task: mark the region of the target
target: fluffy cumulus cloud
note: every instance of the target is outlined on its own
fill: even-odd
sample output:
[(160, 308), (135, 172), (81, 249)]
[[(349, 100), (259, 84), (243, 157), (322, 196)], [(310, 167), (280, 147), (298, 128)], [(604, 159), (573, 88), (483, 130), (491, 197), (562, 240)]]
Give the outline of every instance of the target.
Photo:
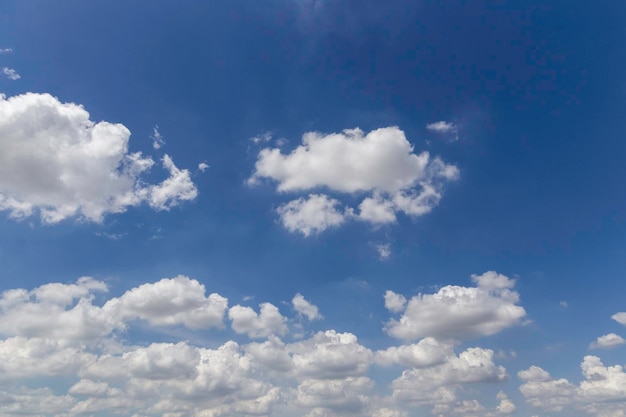
[(319, 312), (318, 307), (308, 301), (299, 293), (293, 297), (292, 301), (292, 305), (295, 311), (304, 316), (309, 320), (317, 320), (323, 317)]
[(393, 312), (402, 312), (401, 318), (387, 321), (385, 329), (388, 334), (401, 339), (410, 340), (429, 336), (444, 339), (460, 340), (482, 336), (492, 335), (504, 329), (518, 324), (526, 314), (525, 309), (519, 305), (519, 294), (513, 290), (515, 281), (492, 270), (481, 275), (473, 275), (472, 280), (477, 287), (446, 286), (433, 294), (419, 294), (411, 298), (404, 307), (403, 298), (388, 290), (385, 297), (385, 305)]
[(591, 349), (608, 349), (616, 347), (625, 344), (626, 342), (622, 337), (614, 333), (610, 333), (599, 337), (589, 345)]
[(573, 411), (596, 417), (617, 417), (624, 416), (624, 405), (626, 401), (626, 373), (621, 365), (607, 366), (596, 356), (585, 356), (581, 364), (583, 380), (577, 385), (564, 378), (554, 379), (548, 372), (537, 366), (518, 372), (518, 376), (523, 382), (519, 389), (528, 403), (533, 406), (550, 412)]
[(392, 382), (393, 396), (396, 400), (416, 405), (425, 405), (433, 407), (433, 411), (447, 414), (456, 406), (463, 405), (462, 401), (459, 405), (457, 394), (463, 384), (486, 383), (494, 383), (504, 381), (507, 377), (506, 370), (493, 362), (494, 354), (492, 350), (479, 348), (469, 348), (457, 356), (448, 356), (444, 362), (438, 365), (424, 368), (415, 368), (404, 371), (401, 376)]
[(615, 314), (610, 318), (621, 324), (626, 326), (626, 312), (619, 312)]
[(168, 210), (184, 201), (195, 200), (198, 190), (192, 181), (188, 170), (177, 168), (171, 157), (166, 154), (162, 159), (162, 165), (169, 174), (163, 182), (151, 185), (141, 179), (141, 175), (152, 168), (155, 163), (153, 159), (136, 152), (129, 152), (130, 131), (124, 125), (105, 122), (92, 122), (89, 114), (82, 106), (72, 103), (63, 103), (49, 94), (26, 93), (8, 98), (0, 95), (0, 210), (7, 210), (13, 218), (22, 218), (38, 214), (44, 223), (55, 223), (73, 216), (78, 216), (89, 221), (100, 222), (106, 214), (123, 212), (129, 207), (145, 203), (157, 210)]
[(277, 211), (284, 227), (292, 232), (300, 232), (306, 237), (311, 235), (342, 224), (352, 215), (350, 210), (341, 210), (336, 207), (341, 204), (338, 200), (332, 199), (325, 195), (312, 194), (305, 198), (299, 198), (279, 207)]
[(287, 319), (282, 315), (277, 307), (270, 303), (262, 303), (258, 315), (251, 307), (237, 305), (230, 308), (228, 314), (229, 318), (232, 322), (232, 327), (235, 332), (248, 335), (251, 338), (263, 338), (272, 335), (284, 335), (288, 331), (286, 323)]
[[(515, 406), (505, 393), (498, 394), (496, 405), (490, 410), (467, 396), (466, 386), (478, 383), (496, 383), (506, 380), (506, 370), (494, 362), (494, 351), (475, 346), (456, 354), (456, 342), (426, 336), (415, 343), (394, 345), (378, 350), (369, 349), (354, 333), (332, 329), (313, 332), (304, 331), (304, 326), (321, 317), (317, 307), (298, 293), (291, 300), (292, 316), (283, 316), (276, 306), (268, 302), (261, 303), (258, 310), (240, 305), (229, 307), (226, 297), (209, 291), (198, 281), (182, 275), (130, 288), (118, 296), (108, 296), (110, 290), (104, 282), (83, 276), (72, 283), (50, 283), (31, 289), (10, 289), (0, 294), (0, 414), (10, 416), (45, 416), (118, 415), (190, 417), (298, 415), (314, 417), (331, 416), (406, 417), (429, 408), (441, 416), (505, 415), (514, 412)], [(495, 293), (511, 289), (512, 284), (508, 278), (496, 274), (475, 276), (475, 282)], [(587, 371), (590, 381), (599, 384), (597, 375), (611, 375), (619, 382), (619, 369), (604, 368), (588, 360)], [(210, 332), (211, 347), (176, 339), (178, 334), (188, 335), (195, 330)], [(389, 291), (384, 295), (389, 310), (402, 311), (411, 302)], [(547, 382), (550, 376), (537, 367), (520, 374)], [(375, 376), (382, 370), (390, 375), (388, 382), (382, 383)], [(303, 330), (298, 339), (288, 332), (291, 325)], [(600, 395), (590, 386), (588, 397)], [(54, 389), (43, 388), (49, 382)]]
[[(259, 152), (253, 175), (248, 180), (248, 184), (255, 184), (264, 179), (273, 180), (277, 185), (277, 191), (285, 193), (299, 193), (317, 190), (316, 194), (293, 200), (281, 206), (277, 210), (283, 225), (290, 231), (297, 231), (307, 236), (341, 224), (350, 219), (360, 220), (375, 225), (394, 223), (399, 212), (415, 217), (425, 214), (432, 210), (440, 201), (444, 183), (459, 178), (459, 171), (456, 166), (444, 163), (440, 158), (433, 157), (427, 152), (416, 153), (402, 131), (396, 127), (376, 129), (366, 134), (358, 128), (328, 135), (312, 132), (303, 135), (302, 144), (288, 154), (283, 154), (280, 148), (264, 148)], [(338, 200), (339, 196), (356, 197), (361, 200), (356, 209)], [(330, 197), (320, 191), (334, 194), (337, 198)]]

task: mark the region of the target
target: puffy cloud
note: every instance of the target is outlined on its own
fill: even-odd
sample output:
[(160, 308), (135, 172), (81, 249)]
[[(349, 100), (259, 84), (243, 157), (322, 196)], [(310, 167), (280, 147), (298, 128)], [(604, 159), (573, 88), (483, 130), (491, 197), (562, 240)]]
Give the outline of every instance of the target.
[(516, 411), (516, 407), (514, 403), (513, 403), (503, 391), (499, 391), (496, 398), (501, 402), (497, 405), (496, 411), (501, 414), (510, 414)]
[(258, 314), (251, 308), (237, 305), (230, 308), (228, 314), (229, 318), (232, 322), (232, 327), (234, 331), (240, 334), (246, 334), (251, 338), (263, 338), (272, 335), (283, 335), (287, 333), (286, 318), (281, 315), (277, 307), (270, 303), (262, 303), (260, 306), (260, 313)]
[(611, 317), (611, 318), (619, 323), (623, 325), (626, 325), (626, 312), (619, 312), (615, 314)]
[(424, 338), (415, 344), (389, 347), (385, 350), (376, 351), (376, 362), (382, 365), (398, 364), (406, 367), (419, 368), (436, 365), (444, 362), (449, 356), (453, 355), (452, 346), (448, 344), (443, 344), (432, 338)]
[(264, 148), (259, 153), (253, 175), (248, 179), (248, 184), (256, 184), (264, 178), (276, 181), (278, 192), (303, 192), (324, 188), (337, 194), (367, 194), (358, 205), (358, 215), (351, 216), (355, 209), (348, 207), (342, 213), (335, 208), (342, 203), (323, 194), (311, 194), (307, 200), (302, 198), (294, 200), (279, 208), (278, 212), (285, 227), (291, 231), (301, 231), (306, 237), (315, 231), (322, 231), (331, 226), (338, 226), (348, 219), (354, 218), (376, 225), (395, 223), (397, 211), (412, 216), (420, 216), (427, 213), (438, 204), (441, 198), (441, 190), (444, 183), (458, 178), (459, 172), (456, 166), (444, 163), (440, 158), (432, 158), (428, 152), (416, 153), (402, 131), (396, 127), (376, 129), (366, 134), (358, 128), (328, 135), (312, 132), (303, 135), (302, 144), (289, 154), (283, 154), (279, 148)]
[(11, 336), (36, 337), (81, 342), (92, 342), (117, 330), (123, 330), (129, 321), (137, 319), (144, 320), (155, 326), (164, 326), (181, 324), (189, 328), (198, 328), (221, 327), (227, 304), (227, 299), (215, 293), (204, 297), (205, 288), (198, 281), (180, 276), (172, 279), (163, 279), (155, 283), (145, 284), (128, 291), (118, 298), (111, 298), (101, 307), (93, 304), (96, 293), (106, 292), (107, 288), (104, 283), (87, 277), (80, 278), (75, 284), (67, 284), (55, 283), (43, 285), (30, 291), (22, 289), (7, 290), (0, 295), (0, 334)]
[[(429, 336), (439, 338), (456, 340), (491, 335), (519, 323), (526, 313), (521, 306), (516, 305), (519, 301), (519, 294), (511, 289), (515, 282), (505, 276), (489, 271), (482, 275), (473, 275), (472, 280), (478, 285), (474, 287), (446, 286), (434, 294), (420, 294), (410, 299), (400, 319), (391, 319), (385, 326), (386, 332), (394, 337), (409, 340)], [(398, 311), (398, 305), (389, 302)], [(389, 297), (393, 300), (393, 292)]]
[(15, 81), (16, 80), (20, 79), (21, 77), (17, 72), (15, 69), (12, 69), (7, 67), (3, 67), (2, 70), (3, 74), (8, 78)]
[(296, 404), (313, 409), (307, 416), (315, 417), (343, 415), (349, 415), (357, 413), (361, 411), (369, 405), (369, 398), (367, 394), (374, 387), (373, 381), (366, 377), (351, 377), (341, 380), (322, 380), (310, 379), (302, 382), (297, 389)]
[(344, 378), (348, 376), (355, 376), (364, 375), (373, 359), (373, 353), (367, 348), (359, 344), (356, 335), (349, 333), (338, 333), (333, 330), (318, 332), (310, 340), (293, 344), (289, 348), (293, 353), (292, 358), (295, 372), (298, 376), (318, 379), (339, 378)]
[(407, 301), (405, 297), (390, 290), (387, 290), (384, 295), (385, 307), (390, 311), (396, 313), (402, 312), (405, 308)]
[(324, 317), (318, 312), (318, 307), (308, 301), (298, 292), (292, 299), (292, 303), (294, 310), (303, 315), (309, 320), (318, 320)]
[(76, 284), (47, 284), (30, 291), (22, 289), (7, 290), (0, 295), (0, 334), (11, 336), (16, 336), (50, 338), (79, 341), (90, 341), (121, 327), (121, 323), (97, 306), (92, 304), (95, 293), (106, 291), (105, 284), (86, 277), (78, 280)]
[(336, 227), (342, 224), (351, 214), (349, 210), (342, 212), (336, 209), (339, 204), (338, 200), (328, 198), (326, 195), (314, 194), (310, 194), (307, 199), (300, 198), (281, 206), (276, 210), (284, 227), (293, 232), (300, 232), (306, 237), (323, 231), (329, 228)]
[(164, 326), (181, 324), (190, 328), (222, 327), (228, 300), (217, 293), (213, 293), (205, 298), (205, 287), (197, 281), (184, 276), (180, 276), (170, 279), (163, 279), (155, 283), (147, 283), (126, 292), (120, 297), (109, 300), (103, 308), (124, 322), (135, 319), (142, 319), (153, 325)]
[(589, 349), (608, 349), (616, 347), (625, 344), (626, 342), (622, 337), (614, 333), (611, 333), (598, 337), (595, 341), (590, 344)]
[(12, 217), (21, 218), (32, 216), (37, 210), (44, 223), (55, 223), (76, 215), (90, 221), (100, 222), (106, 214), (123, 212), (129, 207), (146, 202), (155, 210), (167, 210), (183, 202), (195, 199), (198, 191), (190, 178), (189, 171), (178, 169), (167, 154), (162, 159), (164, 168), (169, 172), (169, 177), (159, 184), (147, 184), (139, 177), (154, 165), (154, 161), (138, 152), (130, 153), (128, 149), (130, 132), (124, 125), (91, 121), (89, 114), (82, 106), (72, 103), (62, 103), (56, 98), (48, 94), (27, 93), (8, 98), (0, 96), (0, 210), (8, 210)]
[(380, 244), (376, 246), (376, 249), (379, 255), (379, 259), (382, 261), (388, 259), (391, 255), (391, 247), (389, 243), (385, 244)]
[(210, 166), (205, 162), (202, 162), (198, 164), (198, 169), (202, 172), (206, 171)]
[(47, 416), (51, 415), (60, 416), (72, 407), (75, 403), (75, 399), (68, 395), (55, 395), (53, 391), (49, 388), (27, 389), (22, 388), (14, 392), (6, 392), (0, 391), (0, 414), (7, 417), (20, 416)]
[(592, 416), (618, 416), (623, 415), (623, 406), (626, 399), (626, 374), (623, 367), (619, 365), (606, 367), (597, 356), (585, 356), (581, 365), (581, 369), (584, 379), (577, 387), (566, 379), (552, 379), (548, 373), (537, 367), (517, 374), (527, 382), (520, 386), (520, 391), (531, 405), (550, 411), (581, 410)]
[(424, 368), (415, 368), (404, 371), (401, 376), (392, 382), (393, 398), (400, 401), (416, 405), (430, 405), (436, 408), (441, 407), (445, 408), (456, 402), (456, 392), (462, 384), (473, 383), (498, 382), (506, 380), (506, 370), (501, 366), (495, 365), (493, 361), (494, 352), (488, 349), (474, 348), (469, 348), (457, 356), (449, 356), (444, 363)]
[(429, 131), (442, 134), (453, 133), (457, 133), (457, 127), (454, 123), (450, 122), (443, 121), (440, 121), (427, 124), (426, 127)]

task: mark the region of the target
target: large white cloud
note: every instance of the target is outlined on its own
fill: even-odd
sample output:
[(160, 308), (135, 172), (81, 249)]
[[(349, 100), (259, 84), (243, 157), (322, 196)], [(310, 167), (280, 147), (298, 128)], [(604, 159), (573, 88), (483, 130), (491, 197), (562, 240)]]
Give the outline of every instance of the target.
[(287, 333), (286, 317), (282, 316), (278, 308), (270, 303), (262, 303), (258, 315), (251, 307), (236, 305), (230, 308), (228, 314), (229, 318), (232, 322), (232, 327), (235, 332), (242, 334), (246, 334), (251, 338), (264, 338), (273, 335), (283, 335)]
[[(508, 327), (519, 324), (526, 313), (523, 307), (516, 305), (519, 301), (519, 294), (512, 290), (514, 281), (503, 275), (490, 271), (479, 276), (475, 274), (471, 279), (478, 285), (474, 287), (446, 286), (433, 294), (420, 294), (411, 298), (408, 302), (400, 318), (388, 321), (385, 327), (386, 332), (393, 337), (408, 340), (430, 336), (438, 338), (458, 340), (494, 334)], [(386, 292), (386, 306), (393, 311), (400, 311), (401, 299), (395, 293)]]
[(100, 222), (106, 214), (123, 212), (129, 207), (145, 202), (157, 210), (166, 210), (181, 203), (197, 198), (197, 190), (187, 170), (176, 168), (170, 156), (165, 155), (162, 160), (164, 168), (169, 172), (169, 177), (159, 184), (147, 184), (140, 176), (154, 165), (154, 161), (138, 152), (130, 153), (128, 146), (130, 132), (125, 126), (102, 121), (97, 123), (90, 120), (90, 115), (82, 106), (72, 103), (63, 103), (49, 94), (26, 93), (8, 98), (0, 95), (0, 210), (8, 210), (12, 217), (23, 218), (38, 213), (44, 223), (55, 223), (73, 216), (79, 216), (90, 221)]
[(477, 348), (469, 348), (457, 356), (449, 356), (444, 363), (434, 366), (423, 368), (414, 368), (403, 372), (401, 376), (393, 381), (392, 385), (394, 398), (400, 401), (418, 405), (429, 405), (435, 408), (446, 409), (457, 402), (457, 392), (462, 384), (504, 381), (507, 377), (506, 370), (501, 366), (497, 366), (493, 361), (494, 354), (492, 350)]
[(554, 380), (547, 371), (535, 366), (517, 373), (524, 382), (519, 388), (529, 404), (548, 411), (579, 410), (591, 416), (603, 417), (608, 416), (623, 416), (626, 402), (626, 373), (621, 365), (605, 366), (598, 357), (589, 355), (584, 357), (580, 367), (584, 378), (578, 386), (564, 378)]
[(432, 158), (428, 152), (415, 153), (413, 147), (398, 127), (388, 127), (372, 131), (366, 134), (358, 128), (328, 135), (312, 132), (303, 135), (302, 144), (288, 154), (283, 154), (280, 148), (265, 148), (259, 152), (253, 175), (248, 180), (248, 184), (256, 184), (265, 178), (275, 181), (279, 192), (307, 192), (313, 190), (326, 190), (335, 194), (364, 195), (356, 210), (350, 206), (338, 211), (341, 202), (324, 194), (312, 194), (306, 199), (300, 198), (280, 206), (278, 210), (282, 223), (288, 230), (301, 232), (306, 236), (333, 226), (337, 226), (349, 219), (357, 219), (376, 225), (396, 222), (396, 212), (402, 212), (410, 216), (419, 216), (427, 213), (440, 202), (443, 183), (458, 178), (459, 172), (456, 166), (444, 163), (440, 158)]
[(621, 345), (625, 344), (626, 342), (622, 337), (614, 333), (610, 333), (599, 337), (589, 345), (591, 349), (607, 349), (614, 348)]

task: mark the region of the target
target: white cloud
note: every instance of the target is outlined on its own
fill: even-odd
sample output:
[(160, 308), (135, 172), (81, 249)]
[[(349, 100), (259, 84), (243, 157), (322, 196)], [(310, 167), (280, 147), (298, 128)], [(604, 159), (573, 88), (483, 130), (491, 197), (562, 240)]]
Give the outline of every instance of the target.
[[(354, 218), (376, 225), (395, 223), (398, 211), (410, 216), (420, 216), (426, 214), (440, 202), (444, 182), (458, 179), (459, 173), (457, 166), (444, 163), (440, 158), (432, 158), (428, 152), (416, 153), (402, 131), (396, 127), (376, 129), (366, 135), (359, 129), (344, 130), (340, 133), (324, 135), (312, 131), (303, 135), (302, 144), (289, 154), (283, 154), (279, 148), (264, 148), (259, 153), (254, 172), (247, 182), (253, 185), (265, 178), (276, 181), (278, 192), (305, 192), (324, 188), (334, 193), (346, 195), (365, 195), (358, 206), (358, 215), (352, 216), (354, 209), (348, 206), (342, 214), (335, 208), (342, 203), (324, 194), (311, 194), (308, 200), (297, 199), (281, 207), (278, 212), (285, 227), (292, 231), (301, 231), (306, 237), (314, 231), (322, 231), (331, 226), (338, 226), (348, 219)], [(303, 221), (298, 214), (307, 202), (308, 215)], [(286, 221), (285, 214), (293, 214), (302, 224), (295, 221)], [(320, 219), (316, 223), (305, 221), (314, 217)]]
[(152, 141), (152, 145), (155, 150), (156, 150), (160, 149), (164, 144), (165, 146), (165, 141), (161, 133), (160, 133), (158, 125), (153, 128), (153, 133), (151, 137)]
[(198, 191), (190, 178), (189, 171), (175, 166), (170, 156), (165, 155), (162, 161), (170, 176), (159, 184), (147, 184), (139, 177), (154, 165), (154, 161), (138, 152), (130, 154), (128, 147), (130, 132), (124, 125), (105, 122), (95, 123), (89, 119), (89, 114), (81, 105), (62, 102), (48, 94), (28, 93), (8, 98), (0, 97), (0, 210), (8, 210), (13, 218), (23, 218), (38, 213), (44, 223), (55, 223), (74, 216), (99, 223), (106, 214), (124, 212), (127, 208), (146, 202), (155, 210), (166, 210), (185, 201), (195, 200)]
[(611, 317), (611, 318), (619, 323), (623, 325), (626, 325), (626, 312), (619, 312), (615, 314)]
[(205, 162), (202, 162), (198, 164), (198, 169), (202, 172), (206, 171), (210, 166)]
[(229, 318), (232, 322), (232, 327), (234, 331), (240, 334), (246, 334), (251, 338), (263, 338), (272, 335), (283, 335), (287, 333), (286, 318), (281, 315), (277, 307), (270, 303), (262, 303), (260, 306), (260, 313), (258, 314), (251, 308), (237, 305), (230, 308), (228, 314)]
[(626, 342), (622, 337), (614, 333), (611, 333), (598, 337), (595, 341), (590, 344), (589, 349), (607, 349), (614, 348), (621, 345), (625, 344)]
[(306, 237), (323, 231), (329, 228), (336, 227), (342, 224), (350, 214), (349, 212), (341, 212), (337, 210), (336, 206), (340, 204), (338, 200), (330, 199), (326, 195), (310, 194), (307, 199), (301, 198), (290, 202), (279, 207), (277, 211), (285, 228), (292, 232), (300, 232)]
[(333, 330), (316, 333), (311, 339), (290, 345), (289, 349), (293, 354), (292, 358), (294, 366), (294, 372), (300, 377), (320, 379), (343, 378), (364, 375), (373, 359), (373, 353), (367, 348), (359, 344), (356, 335), (349, 333), (339, 333)]
[(388, 259), (391, 255), (391, 247), (389, 243), (385, 244), (380, 244), (376, 246), (376, 249), (378, 253), (379, 257), (380, 260), (384, 260)]
[(179, 276), (171, 279), (163, 279), (155, 283), (147, 283), (126, 292), (120, 297), (108, 301), (103, 308), (114, 316), (125, 322), (136, 319), (144, 320), (154, 326), (165, 326), (181, 324), (189, 328), (197, 328), (222, 327), (228, 300), (217, 293), (213, 293), (205, 298), (205, 287), (197, 281), (184, 276)]
[(551, 378), (547, 372), (538, 367), (517, 373), (526, 382), (519, 387), (527, 402), (533, 406), (549, 411), (581, 410), (592, 416), (602, 417), (607, 416), (623, 416), (623, 406), (626, 399), (626, 374), (622, 366), (617, 365), (606, 367), (597, 356), (585, 356), (580, 368), (585, 379), (577, 386), (563, 378), (556, 380)]
[[(438, 338), (458, 340), (494, 334), (506, 328), (519, 324), (526, 313), (523, 307), (516, 305), (519, 301), (519, 294), (511, 289), (515, 282), (503, 275), (490, 271), (480, 276), (473, 275), (472, 279), (478, 287), (445, 286), (434, 294), (420, 294), (410, 299), (400, 319), (391, 319), (385, 326), (386, 332), (393, 337), (408, 340), (430, 336)], [(393, 300), (393, 292), (388, 299)], [(389, 305), (395, 306), (391, 300)]]
[(317, 380), (313, 379), (303, 381), (297, 388), (296, 404), (313, 409), (306, 417), (317, 417), (347, 415), (355, 414), (360, 412), (368, 406), (369, 400), (368, 393), (373, 387), (373, 381), (366, 377), (352, 377), (340, 380)]
[(475, 383), (498, 382), (506, 380), (506, 371), (502, 366), (498, 366), (493, 363), (494, 352), (488, 349), (474, 348), (469, 348), (457, 356), (450, 356), (444, 363), (434, 366), (405, 370), (400, 377), (392, 381), (393, 398), (399, 401), (417, 405), (430, 405), (434, 407), (453, 405), (457, 400), (456, 393), (462, 384)]
[(453, 355), (452, 345), (448, 344), (442, 343), (432, 338), (424, 338), (415, 344), (389, 347), (385, 350), (376, 351), (376, 363), (383, 365), (389, 365), (396, 364), (413, 368), (421, 368), (436, 365), (444, 362), (449, 356)]
[(445, 121), (440, 121), (427, 124), (426, 127), (429, 130), (436, 133), (442, 134), (457, 133), (457, 127), (454, 123)]
[(299, 293), (298, 293), (293, 297), (292, 302), (293, 308), (299, 313), (305, 316), (309, 320), (318, 320), (324, 317), (318, 312), (318, 307), (308, 301)]
[(396, 313), (402, 312), (405, 308), (407, 301), (405, 297), (390, 290), (387, 290), (384, 295), (385, 307), (390, 311)]
[(508, 397), (503, 391), (499, 391), (496, 398), (501, 402), (497, 405), (496, 411), (501, 414), (512, 414), (516, 409), (515, 405)]
[(5, 54), (9, 54), (13, 52), (13, 49), (11, 48), (0, 48), (0, 55)]
[(7, 67), (3, 67), (2, 71), (5, 76), (10, 79), (15, 81), (16, 80), (20, 79), (21, 77), (17, 72), (15, 69), (12, 69)]

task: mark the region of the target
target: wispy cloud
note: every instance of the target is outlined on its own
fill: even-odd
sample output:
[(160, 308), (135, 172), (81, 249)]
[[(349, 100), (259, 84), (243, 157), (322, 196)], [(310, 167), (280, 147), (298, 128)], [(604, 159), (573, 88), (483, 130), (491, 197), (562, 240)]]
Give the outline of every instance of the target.
[(13, 52), (13, 49), (11, 48), (0, 48), (0, 55), (5, 54), (9, 54)]
[(21, 78), (22, 77), (18, 74), (16, 70), (12, 69), (13, 68), (4, 67), (2, 70), (3, 74), (8, 78), (12, 80), (17, 80)]
[(458, 126), (452, 122), (442, 121), (438, 121), (436, 122), (430, 123), (426, 125), (426, 129), (439, 135), (444, 136), (449, 139), (451, 139), (455, 141), (459, 139), (458, 132)]

